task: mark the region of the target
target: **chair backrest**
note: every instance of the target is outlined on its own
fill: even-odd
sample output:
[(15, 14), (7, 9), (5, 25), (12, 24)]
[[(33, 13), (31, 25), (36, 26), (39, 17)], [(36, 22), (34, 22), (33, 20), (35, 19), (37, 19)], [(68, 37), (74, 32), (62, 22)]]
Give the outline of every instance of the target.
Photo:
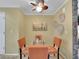
[(48, 59), (48, 48), (46, 47), (30, 47), (29, 50), (29, 59)]
[(53, 40), (54, 44), (54, 47), (60, 48), (61, 42), (62, 42), (61, 38), (57, 37), (54, 37), (54, 42)]
[(18, 42), (19, 48), (22, 48), (24, 46), (25, 48), (26, 44), (26, 39), (27, 38), (23, 37), (19, 39)]

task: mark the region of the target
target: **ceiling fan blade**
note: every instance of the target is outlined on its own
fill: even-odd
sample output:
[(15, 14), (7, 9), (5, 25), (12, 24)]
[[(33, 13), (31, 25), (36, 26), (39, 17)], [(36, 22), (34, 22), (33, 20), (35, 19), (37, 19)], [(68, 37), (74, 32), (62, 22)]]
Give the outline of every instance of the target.
[(43, 1), (45, 0), (40, 0), (40, 3), (41, 1), (43, 8), (42, 6), (43, 10), (47, 10), (48, 8), (47, 4)]
[(38, 5), (42, 7), (44, 6), (44, 0), (39, 0), (39, 1)]
[(40, 0), (38, 1), (44, 4), (44, 0)]
[(48, 6), (46, 5), (44, 5), (43, 10), (47, 10), (48, 8)]
[(36, 10), (36, 6), (33, 6), (32, 9), (32, 11), (35, 11)]
[(33, 3), (29, 3), (33, 5), (33, 6), (37, 6), (37, 4)]

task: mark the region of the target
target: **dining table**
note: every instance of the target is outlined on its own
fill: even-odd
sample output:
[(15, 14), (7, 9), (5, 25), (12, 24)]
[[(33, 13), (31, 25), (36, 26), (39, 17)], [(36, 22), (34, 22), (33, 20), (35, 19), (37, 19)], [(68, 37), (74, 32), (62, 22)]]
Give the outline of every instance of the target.
[(29, 55), (29, 49), (32, 48), (42, 48), (47, 47), (48, 51), (48, 54), (56, 53), (57, 52), (55, 47), (54, 49), (53, 47), (48, 45), (43, 45), (38, 44), (34, 45), (30, 45), (27, 47), (22, 51), (24, 53), (22, 54)]

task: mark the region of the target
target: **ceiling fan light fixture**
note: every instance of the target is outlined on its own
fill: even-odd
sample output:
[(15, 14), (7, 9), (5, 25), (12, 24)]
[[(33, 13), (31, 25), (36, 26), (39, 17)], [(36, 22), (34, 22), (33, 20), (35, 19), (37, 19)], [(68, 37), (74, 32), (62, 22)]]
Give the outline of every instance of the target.
[[(48, 7), (46, 3), (44, 3), (44, 0), (38, 0), (38, 2), (37, 3), (34, 3), (33, 2), (31, 3), (32, 4), (33, 8), (32, 8), (33, 11), (36, 10), (38, 13), (41, 13), (43, 10), (47, 10), (48, 9)], [(37, 1), (37, 0), (36, 0)]]
[(42, 7), (37, 6), (36, 9), (36, 11), (40, 13), (40, 11), (41, 13), (43, 9), (42, 8)]

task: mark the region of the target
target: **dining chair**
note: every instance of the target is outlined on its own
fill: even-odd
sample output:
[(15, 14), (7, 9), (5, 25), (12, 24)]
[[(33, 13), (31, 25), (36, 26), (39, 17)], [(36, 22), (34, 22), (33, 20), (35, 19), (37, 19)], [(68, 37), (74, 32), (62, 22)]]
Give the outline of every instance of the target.
[[(20, 54), (20, 59), (22, 59), (22, 56), (24, 48), (26, 48), (26, 38), (25, 37), (21, 37), (18, 41), (19, 48)], [(25, 56), (25, 55), (24, 54), (24, 56)]]
[(29, 50), (29, 59), (48, 59), (48, 47), (30, 47)]
[(59, 59), (59, 54), (60, 46), (62, 41), (61, 38), (57, 37), (54, 37), (53, 44), (53, 48), (52, 46), (49, 50), (50, 53), (54, 54), (54, 57), (56, 53), (57, 55), (57, 59)]

